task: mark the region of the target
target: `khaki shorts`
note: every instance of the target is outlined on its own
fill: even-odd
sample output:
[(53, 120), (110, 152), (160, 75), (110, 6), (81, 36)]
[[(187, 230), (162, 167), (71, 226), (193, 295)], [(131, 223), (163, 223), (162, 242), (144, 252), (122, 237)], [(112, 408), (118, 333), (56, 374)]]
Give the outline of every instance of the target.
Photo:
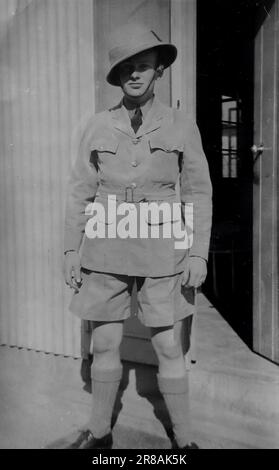
[(109, 322), (114, 321), (124, 320), (129, 317), (136, 314), (141, 322), (146, 326), (153, 327), (168, 326), (194, 313), (195, 309), (195, 294), (192, 288), (181, 287), (182, 273), (163, 277), (139, 277), (90, 271), (82, 269), (82, 286), (78, 293), (74, 293), (70, 306), (70, 311), (77, 315), (84, 320), (99, 321), (105, 321)]

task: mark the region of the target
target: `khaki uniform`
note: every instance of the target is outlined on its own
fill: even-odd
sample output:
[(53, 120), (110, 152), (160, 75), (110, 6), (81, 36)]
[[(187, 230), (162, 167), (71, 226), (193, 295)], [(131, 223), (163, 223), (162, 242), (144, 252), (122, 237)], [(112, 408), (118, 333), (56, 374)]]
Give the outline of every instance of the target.
[[(160, 339), (162, 354), (158, 354), (159, 363), (158, 386), (163, 396), (173, 425), (174, 435), (173, 448), (199, 448), (195, 443), (190, 444), (191, 436), (188, 402), (188, 376), (181, 368), (181, 357), (177, 356), (179, 338), (175, 339), (172, 331), (160, 331), (161, 327), (166, 326), (171, 330), (174, 324), (194, 312), (194, 289), (182, 287), (186, 258), (189, 254), (207, 259), (211, 224), (211, 186), (207, 162), (203, 152), (199, 133), (195, 124), (183, 113), (165, 106), (152, 96), (142, 107), (143, 123), (139, 109), (134, 110), (131, 121), (127, 110), (122, 102), (113, 109), (97, 114), (88, 123), (82, 137), (77, 160), (71, 175), (66, 213), (65, 250), (80, 250), (84, 231), (86, 235), (81, 250), (82, 286), (72, 299), (70, 310), (84, 319), (93, 321), (95, 332), (107, 346), (106, 355), (95, 347), (96, 355), (91, 369), (93, 404), (87, 430), (83, 431), (69, 448), (112, 448), (111, 419), (114, 405), (122, 374), (122, 367), (119, 363), (119, 353), (112, 345), (110, 336), (114, 336), (114, 321), (124, 321), (130, 314), (133, 288), (137, 289), (138, 317), (145, 326), (158, 328), (154, 335)], [(114, 35), (109, 52), (110, 69), (106, 79), (111, 85), (120, 86), (122, 80), (117, 66), (144, 51), (157, 51), (157, 57), (160, 67), (168, 68), (174, 61), (178, 52), (174, 45), (162, 42), (154, 32), (138, 24), (128, 24), (122, 26)], [(190, 203), (194, 205), (194, 223), (193, 244), (190, 249), (177, 249), (175, 242), (177, 235), (174, 230), (170, 230), (166, 239), (164, 228), (176, 227), (181, 220), (181, 207), (174, 215), (173, 204), (179, 198), (184, 205)], [(160, 75), (159, 67), (153, 72), (145, 73), (145, 63), (142, 72), (140, 62), (134, 61), (130, 73), (130, 80), (143, 76), (143, 84), (147, 85), (147, 77), (153, 78), (145, 92), (146, 99), (153, 92), (155, 81)], [(167, 209), (172, 208), (167, 221), (164, 212), (162, 220), (147, 216), (144, 224), (141, 218), (142, 203), (149, 207), (152, 201), (162, 203)], [(85, 213), (85, 208), (94, 199), (95, 207), (103, 209), (97, 212), (97, 226), (104, 237), (91, 238), (87, 228), (95, 219), (95, 215), (90, 219)], [(144, 225), (159, 227), (158, 238), (144, 237), (137, 231), (132, 233), (140, 220), (140, 231)], [(114, 216), (118, 229), (123, 219), (130, 225), (130, 238), (122, 238), (125, 231), (114, 233)], [(160, 375), (162, 369), (180, 371), (182, 376)], [(108, 209), (113, 195), (117, 212), (113, 215)], [(176, 195), (176, 183), (180, 175), (180, 197)], [(130, 203), (129, 215), (125, 214), (123, 202)], [(117, 214), (122, 210), (122, 219), (118, 222)], [(111, 323), (105, 331), (103, 322)], [(106, 367), (110, 357), (111, 369)], [(148, 69), (154, 68), (150, 62)], [(192, 301), (187, 297), (192, 293)], [(131, 125), (137, 130), (136, 135)]]
[[(134, 200), (135, 206), (140, 202), (162, 201), (173, 202), (177, 201), (175, 186), (179, 175), (180, 183), (180, 198), (182, 203), (193, 203), (194, 211), (194, 229), (193, 244), (189, 251), (175, 248), (173, 238), (146, 239), (136, 238), (120, 239), (100, 238), (90, 239), (85, 236), (81, 252), (81, 263), (84, 268), (94, 271), (132, 276), (155, 277), (170, 276), (183, 271), (185, 263), (186, 256), (199, 256), (207, 260), (211, 226), (211, 201), (212, 191), (206, 158), (203, 151), (199, 132), (195, 123), (182, 112), (164, 105), (155, 97), (151, 107), (136, 135), (133, 131), (127, 111), (122, 102), (114, 108), (97, 114), (90, 119), (83, 134), (76, 163), (71, 174), (66, 212), (65, 239), (65, 250), (79, 250), (88, 218), (83, 211), (90, 201), (100, 202), (106, 207), (108, 194), (116, 196), (118, 203)], [(107, 225), (107, 219), (99, 222)], [(175, 223), (171, 220), (164, 223)]]

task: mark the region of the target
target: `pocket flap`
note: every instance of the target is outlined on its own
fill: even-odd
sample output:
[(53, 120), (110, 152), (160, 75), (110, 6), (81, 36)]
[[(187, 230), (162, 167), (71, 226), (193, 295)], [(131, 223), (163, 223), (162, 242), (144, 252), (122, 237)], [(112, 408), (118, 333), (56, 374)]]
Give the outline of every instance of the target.
[(104, 139), (99, 139), (94, 141), (91, 145), (91, 150), (93, 151), (95, 150), (99, 152), (106, 152), (114, 154), (116, 155), (119, 144), (117, 140), (109, 138), (106, 139), (102, 138)]
[(149, 144), (151, 151), (156, 151), (154, 150), (158, 149), (162, 150), (168, 153), (173, 152), (182, 152), (184, 148), (184, 143), (181, 141), (175, 140), (175, 139), (158, 136), (152, 136), (149, 141)]

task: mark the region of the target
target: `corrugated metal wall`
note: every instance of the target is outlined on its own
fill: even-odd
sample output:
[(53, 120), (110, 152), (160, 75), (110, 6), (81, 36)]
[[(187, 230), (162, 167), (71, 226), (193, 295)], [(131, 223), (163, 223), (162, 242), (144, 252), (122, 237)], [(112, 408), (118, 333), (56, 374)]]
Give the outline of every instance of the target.
[(71, 293), (65, 288), (62, 274), (63, 226), (66, 185), (71, 163), (71, 145), (80, 123), (90, 112), (94, 112), (93, 11), (93, 0), (0, 0), (0, 23), (0, 343), (25, 347), (67, 355), (80, 356), (80, 322), (67, 311)]

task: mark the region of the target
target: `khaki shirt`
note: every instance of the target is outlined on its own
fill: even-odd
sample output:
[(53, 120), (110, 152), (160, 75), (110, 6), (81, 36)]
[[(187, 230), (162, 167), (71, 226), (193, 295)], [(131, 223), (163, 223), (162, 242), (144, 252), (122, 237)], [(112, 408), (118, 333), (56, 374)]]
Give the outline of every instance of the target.
[[(81, 250), (81, 262), (83, 267), (96, 271), (112, 273), (152, 277), (170, 275), (183, 271), (186, 256), (197, 256), (207, 259), (210, 239), (212, 210), (212, 190), (206, 158), (203, 151), (199, 132), (195, 123), (184, 113), (164, 105), (155, 97), (152, 105), (137, 133), (133, 131), (127, 111), (122, 102), (114, 108), (94, 115), (87, 124), (82, 137), (76, 162), (72, 171), (69, 183), (65, 223), (65, 250)], [(190, 250), (174, 248), (174, 238), (146, 238), (88, 238), (84, 233), (89, 216), (85, 214), (85, 208), (90, 201), (101, 202), (106, 209), (108, 204), (107, 194), (116, 195), (117, 204), (133, 198), (135, 208), (142, 201), (177, 201), (176, 184), (178, 180), (181, 203), (193, 203), (194, 217), (193, 243)], [(98, 221), (107, 227), (110, 222), (106, 219)]]

